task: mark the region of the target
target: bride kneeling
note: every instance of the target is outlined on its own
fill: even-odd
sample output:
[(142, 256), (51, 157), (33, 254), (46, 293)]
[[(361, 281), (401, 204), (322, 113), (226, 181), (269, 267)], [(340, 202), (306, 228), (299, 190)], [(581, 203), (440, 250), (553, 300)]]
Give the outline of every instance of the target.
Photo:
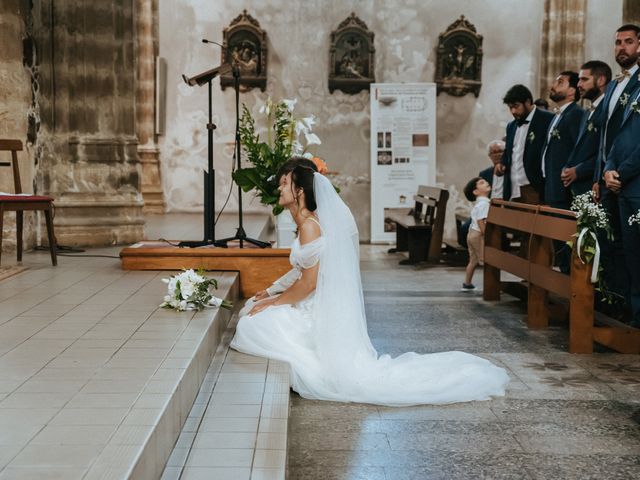
[(279, 177), (280, 205), (290, 210), (300, 232), (291, 247), (290, 261), (293, 269), (268, 289), (257, 294), (242, 311), (231, 347), (239, 351), (286, 362), (290, 365), (292, 388), (304, 398), (398, 406), (425, 404), (442, 404), (488, 399), (492, 396), (502, 395), (509, 380), (505, 370), (480, 357), (457, 351), (422, 355), (410, 351), (393, 359), (387, 355), (378, 356), (368, 336), (359, 265), (359, 239), (355, 220), (329, 180), (302, 159), (293, 159)]

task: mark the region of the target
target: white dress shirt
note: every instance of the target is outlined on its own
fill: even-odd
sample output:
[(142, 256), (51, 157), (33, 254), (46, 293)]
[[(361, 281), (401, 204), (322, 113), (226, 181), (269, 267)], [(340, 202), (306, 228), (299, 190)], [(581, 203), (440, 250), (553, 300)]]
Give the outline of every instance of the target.
[(546, 178), (545, 170), (545, 166), (546, 162), (545, 159), (549, 143), (551, 139), (551, 134), (553, 130), (559, 122), (566, 108), (574, 102), (569, 102), (559, 107), (559, 111), (555, 114), (553, 119), (548, 129), (546, 142), (542, 156), (541, 166), (542, 172), (542, 176)]
[(599, 105), (603, 100), (604, 97), (604, 93), (592, 102), (590, 110), (588, 117), (590, 120), (592, 116), (595, 111)]
[(504, 183), (504, 175), (498, 176), (494, 174), (492, 181), (492, 185), (491, 198), (503, 199)]
[(512, 153), (510, 173), (511, 182), (512, 186), (510, 199), (517, 198), (521, 196), (520, 190), (522, 186), (530, 185), (530, 183), (525, 171), (523, 159), (528, 133), (530, 123), (533, 117), (537, 107), (534, 106), (526, 119), (528, 123), (518, 126), (515, 133)]
[(625, 77), (622, 81), (618, 83), (610, 99), (608, 107), (608, 118), (610, 118), (621, 95), (631, 78), (639, 68), (638, 64), (635, 64), (634, 66), (628, 69), (630, 75)]

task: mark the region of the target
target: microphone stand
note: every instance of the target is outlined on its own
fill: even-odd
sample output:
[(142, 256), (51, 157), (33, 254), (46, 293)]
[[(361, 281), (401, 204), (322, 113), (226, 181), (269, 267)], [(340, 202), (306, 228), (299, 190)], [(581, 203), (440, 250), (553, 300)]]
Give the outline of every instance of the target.
[[(239, 247), (244, 249), (244, 242), (252, 244), (260, 248), (267, 248), (271, 247), (271, 243), (251, 238), (247, 236), (243, 226), (242, 188), (238, 185), (238, 228), (235, 236), (223, 239), (219, 241), (227, 246), (227, 242), (237, 240), (239, 240)], [(234, 79), (235, 99), (236, 120), (235, 135), (235, 150), (234, 155), (238, 170), (241, 170), (241, 154), (240, 131), (239, 97), (240, 79), (240, 72), (236, 60), (233, 60), (232, 67), (232, 71)]]
[(215, 240), (215, 172), (213, 164), (213, 131), (217, 128), (212, 119), (212, 80), (229, 69), (228, 65), (223, 64), (219, 67), (212, 69), (190, 78), (183, 75), (184, 81), (191, 86), (208, 84), (208, 121), (206, 125), (208, 133), (208, 156), (207, 171), (204, 172), (204, 239), (201, 241), (185, 241), (179, 242), (178, 246), (192, 248), (206, 246), (227, 247), (226, 242)]

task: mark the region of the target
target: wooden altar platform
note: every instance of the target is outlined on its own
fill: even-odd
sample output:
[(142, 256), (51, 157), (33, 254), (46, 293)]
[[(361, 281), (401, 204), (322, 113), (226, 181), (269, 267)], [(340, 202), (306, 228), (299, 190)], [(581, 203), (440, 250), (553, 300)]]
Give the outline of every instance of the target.
[(173, 246), (166, 242), (156, 241), (142, 241), (123, 249), (120, 253), (123, 270), (179, 270), (191, 268), (202, 268), (212, 271), (228, 271), (240, 273), (240, 283), (241, 295), (246, 298), (250, 297), (258, 291), (263, 289), (290, 269), (289, 258), (290, 249), (278, 248), (242, 248), (234, 247), (232, 243), (229, 248), (208, 247), (190, 248), (181, 248)]

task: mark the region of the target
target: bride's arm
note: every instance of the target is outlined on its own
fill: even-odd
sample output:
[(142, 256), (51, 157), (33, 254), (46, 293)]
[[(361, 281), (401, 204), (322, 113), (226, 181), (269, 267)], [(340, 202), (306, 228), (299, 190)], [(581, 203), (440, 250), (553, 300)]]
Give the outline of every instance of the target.
[[(263, 300), (256, 304), (249, 314), (253, 315), (272, 305), (294, 304), (306, 298), (314, 291), (316, 287), (319, 265), (317, 262), (314, 266), (301, 270), (301, 277), (296, 281), (280, 295)], [(300, 228), (300, 244), (303, 245), (317, 239), (320, 235), (320, 229), (316, 222), (306, 221)]]

